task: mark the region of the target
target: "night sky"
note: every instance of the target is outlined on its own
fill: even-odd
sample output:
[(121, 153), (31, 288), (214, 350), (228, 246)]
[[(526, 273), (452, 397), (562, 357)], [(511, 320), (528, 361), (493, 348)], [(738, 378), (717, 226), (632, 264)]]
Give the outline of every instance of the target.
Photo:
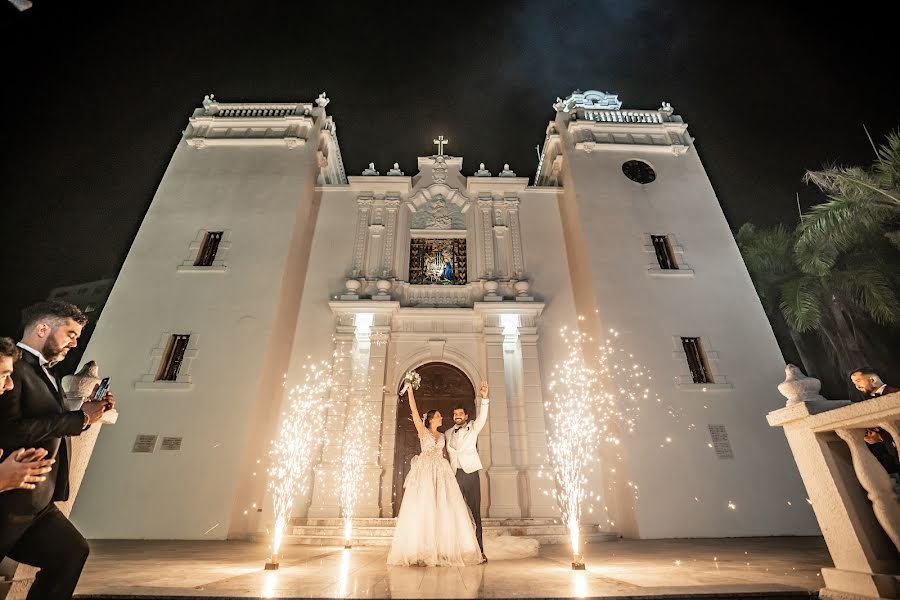
[(627, 108), (654, 109), (667, 100), (688, 123), (731, 226), (796, 221), (795, 193), (807, 207), (819, 197), (800, 182), (804, 171), (827, 162), (868, 163), (872, 156), (862, 125), (878, 138), (899, 125), (893, 21), (876, 5), (839, 6), (721, 2), (419, 2), (391, 7), (386, 3), (215, 1), (90, 2), (34, 0), (35, 7), (21, 14), (4, 1), (0, 7), (2, 158), (0, 165), (0, 220), (4, 230), (0, 334), (16, 335), (20, 308), (45, 297), (51, 288), (114, 275), (120, 267), (191, 112), (209, 92), (222, 101), (311, 101), (322, 91), (328, 92), (348, 174), (358, 174), (372, 160), (383, 173), (395, 160), (407, 174), (415, 173), (416, 156), (433, 153), (432, 138), (440, 132), (451, 139), (447, 153), (465, 157), (464, 174), (472, 174), (483, 161), (495, 174), (507, 161), (518, 174), (532, 177), (553, 101), (577, 88), (616, 92)]

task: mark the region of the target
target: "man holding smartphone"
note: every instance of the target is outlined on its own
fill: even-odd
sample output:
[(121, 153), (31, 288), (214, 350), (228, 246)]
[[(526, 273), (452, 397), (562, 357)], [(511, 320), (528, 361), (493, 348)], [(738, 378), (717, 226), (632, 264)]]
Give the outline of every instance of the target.
[(71, 598), (89, 552), (86, 540), (57, 508), (54, 502), (69, 499), (70, 436), (78, 435), (102, 418), (104, 412), (115, 406), (114, 398), (108, 391), (100, 400), (89, 399), (78, 411), (67, 411), (58, 379), (49, 371), (49, 367), (63, 359), (70, 348), (74, 348), (87, 318), (75, 305), (51, 300), (37, 304), (23, 311), (24, 336), (17, 346), (22, 350), (22, 358), (15, 364), (12, 376), (13, 388), (0, 400), (0, 446), (6, 453), (24, 447), (45, 448), (48, 458), (56, 461), (44, 481), (37, 483), (34, 490), (14, 490), (0, 495), (0, 555), (40, 568), (28, 596), (29, 600)]

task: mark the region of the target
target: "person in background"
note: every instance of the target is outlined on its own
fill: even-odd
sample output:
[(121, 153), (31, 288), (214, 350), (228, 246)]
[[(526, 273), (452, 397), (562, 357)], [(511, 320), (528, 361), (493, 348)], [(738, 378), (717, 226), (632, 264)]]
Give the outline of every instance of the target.
[[(887, 432), (878, 427), (867, 428), (864, 438), (868, 445), (870, 450), (889, 475), (896, 490), (900, 496), (900, 461), (897, 450), (896, 443)], [(866, 366), (852, 370), (849, 375), (854, 386), (864, 395), (866, 400), (893, 393), (900, 392), (900, 389), (885, 384), (873, 368)]]
[[(45, 474), (49, 472), (54, 461), (50, 459), (44, 459), (47, 453), (46, 449), (20, 448), (9, 455), (0, 464), (0, 492), (16, 489), (34, 489), (36, 484), (46, 480)], [(13, 340), (7, 337), (0, 337), (0, 396), (14, 387), (12, 377), (13, 365), (21, 356), (21, 350), (15, 346)], [(0, 448), (0, 458), (3, 458), (3, 450)]]

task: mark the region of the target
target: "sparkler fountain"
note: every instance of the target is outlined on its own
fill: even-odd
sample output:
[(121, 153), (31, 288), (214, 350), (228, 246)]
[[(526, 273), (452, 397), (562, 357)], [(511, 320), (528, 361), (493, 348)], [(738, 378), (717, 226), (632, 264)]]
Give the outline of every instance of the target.
[(363, 481), (363, 470), (365, 465), (364, 446), (362, 436), (354, 434), (345, 436), (342, 454), (340, 490), (340, 502), (344, 523), (344, 534), (345, 548), (350, 548), (352, 539), (352, 521), (359, 498)]
[(583, 356), (585, 338), (583, 334), (564, 329), (561, 333), (568, 346), (568, 354), (565, 360), (555, 366), (549, 387), (552, 397), (546, 404), (547, 414), (550, 425), (548, 440), (548, 451), (556, 485), (555, 496), (562, 513), (562, 519), (569, 532), (573, 556), (572, 569), (581, 571), (585, 568), (580, 545), (580, 527), (582, 503), (587, 497), (587, 470), (595, 454), (598, 437), (596, 406), (599, 385), (596, 372), (587, 365)]
[(323, 362), (304, 366), (305, 376), (303, 383), (291, 389), (288, 395), (288, 408), (284, 413), (277, 438), (270, 451), (271, 465), (269, 469), (269, 490), (273, 498), (275, 520), (271, 556), (265, 566), (266, 570), (277, 570), (279, 566), (279, 551), (295, 497), (308, 491), (310, 470), (324, 430), (328, 396), (333, 384), (330, 364)]
[[(584, 502), (591, 496), (588, 476), (601, 443), (618, 444), (621, 430), (632, 431), (638, 409), (637, 400), (648, 397), (649, 391), (643, 384), (644, 370), (632, 361), (634, 357), (612, 347), (610, 339), (599, 345), (590, 337), (576, 329), (563, 328), (560, 332), (568, 348), (567, 358), (555, 366), (549, 386), (551, 397), (545, 404), (549, 424), (548, 441), (549, 460), (555, 485), (554, 495), (569, 533), (573, 556), (572, 570), (585, 569), (580, 538), (581, 515)], [(618, 334), (614, 331), (609, 332), (614, 339)], [(593, 361), (589, 365), (586, 355)]]

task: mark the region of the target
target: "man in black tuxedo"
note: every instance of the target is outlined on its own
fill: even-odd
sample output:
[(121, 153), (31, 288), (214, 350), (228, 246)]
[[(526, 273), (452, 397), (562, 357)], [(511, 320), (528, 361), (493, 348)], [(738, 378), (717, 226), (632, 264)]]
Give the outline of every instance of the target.
[(893, 393), (900, 392), (900, 389), (888, 385), (884, 383), (874, 369), (870, 367), (861, 367), (850, 372), (849, 376), (856, 389), (862, 393), (866, 399), (877, 397)]
[(34, 490), (15, 490), (0, 494), (0, 557), (5, 556), (40, 569), (28, 595), (29, 600), (71, 598), (89, 552), (87, 541), (53, 503), (68, 499), (69, 493), (68, 469), (71, 458), (70, 436), (78, 435), (102, 417), (104, 411), (115, 406), (111, 394), (97, 401), (86, 401), (79, 411), (66, 410), (59, 382), (48, 369), (64, 358), (69, 349), (75, 347), (87, 318), (76, 306), (63, 302), (51, 301), (37, 304), (23, 311), (24, 336), (17, 346), (22, 350), (22, 358), (15, 364), (12, 376), (14, 387), (0, 398), (0, 447), (7, 453), (20, 448), (44, 448), (48, 458), (56, 460), (45, 481), (38, 483)]
[[(870, 450), (890, 475), (900, 476), (900, 461), (897, 454), (896, 442), (888, 433), (877, 427), (866, 429), (865, 439)], [(861, 392), (866, 399), (874, 398), (893, 393), (900, 392), (900, 389), (889, 386), (883, 382), (872, 367), (861, 367), (850, 372), (850, 378), (857, 390)]]

